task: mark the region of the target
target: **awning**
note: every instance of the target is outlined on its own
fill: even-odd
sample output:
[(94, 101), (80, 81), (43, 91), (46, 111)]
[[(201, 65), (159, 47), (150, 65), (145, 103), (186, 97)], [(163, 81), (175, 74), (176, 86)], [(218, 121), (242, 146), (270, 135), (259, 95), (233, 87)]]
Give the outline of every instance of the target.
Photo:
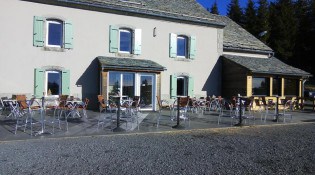
[(154, 72), (158, 72), (166, 70), (166, 68), (155, 62), (150, 60), (139, 59), (127, 58), (122, 58), (110, 57), (100, 56), (96, 58), (99, 60), (99, 61), (103, 69), (114, 70), (134, 71), (139, 71)]
[(311, 74), (300, 69), (293, 67), (282, 62), (278, 59), (274, 57), (268, 58), (247, 57), (243, 56), (227, 55), (222, 55), (223, 59), (230, 61), (234, 63), (247, 69), (253, 73), (266, 74), (280, 75), (293, 76), (308, 77), (312, 76)]

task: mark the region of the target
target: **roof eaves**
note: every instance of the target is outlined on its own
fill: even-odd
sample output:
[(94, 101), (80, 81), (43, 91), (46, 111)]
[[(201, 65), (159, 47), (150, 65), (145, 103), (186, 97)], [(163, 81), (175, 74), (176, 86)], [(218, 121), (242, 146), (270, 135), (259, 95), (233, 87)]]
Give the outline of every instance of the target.
[[(161, 11), (159, 12), (168, 13), (174, 15), (180, 15), (184, 17), (177, 17), (165, 15), (160, 14), (143, 12), (131, 10), (126, 7), (120, 8), (111, 6), (107, 6), (103, 4), (97, 3), (81, 2), (70, 0), (57, 0), (60, 2), (72, 4), (82, 5), (84, 6), (100, 8), (105, 9), (113, 10), (118, 11), (131, 13), (144, 15), (149, 16), (157, 17), (162, 18), (166, 18), (170, 19), (177, 20), (189, 22), (193, 22), (197, 24), (209, 26), (213, 26), (221, 28), (224, 28), (226, 25), (222, 22), (208, 22), (211, 20), (215, 20), (213, 19), (205, 18), (189, 16), (190, 15), (178, 14), (174, 14), (169, 12)], [(150, 10), (148, 9), (143, 9), (146, 10)], [(192, 19), (187, 19), (187, 18), (191, 18)]]

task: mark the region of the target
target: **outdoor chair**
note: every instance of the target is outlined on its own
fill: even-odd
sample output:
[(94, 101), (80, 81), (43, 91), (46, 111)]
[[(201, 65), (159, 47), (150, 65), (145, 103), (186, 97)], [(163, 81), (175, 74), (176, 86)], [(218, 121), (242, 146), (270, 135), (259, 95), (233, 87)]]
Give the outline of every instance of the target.
[(290, 122), (292, 121), (292, 117), (293, 118), (291, 113), (287, 113), (290, 111), (292, 111), (291, 108), (292, 108), (292, 104), (293, 104), (292, 100), (287, 100), (289, 101), (285, 101), (287, 102), (285, 103), (283, 108), (282, 111), (279, 112), (279, 118), (283, 118), (283, 122), (285, 123), (286, 122), (286, 118), (290, 118)]
[(167, 109), (167, 107), (170, 111), (170, 116), (172, 115), (171, 112), (171, 108), (168, 102), (169, 101), (163, 100), (161, 100), (159, 96), (156, 96), (158, 104), (158, 114), (159, 112), (157, 119), (157, 129), (159, 126), (162, 115), (162, 111), (163, 109)]
[[(261, 101), (264, 109), (265, 109), (264, 120), (264, 122), (266, 122), (267, 116), (272, 116), (273, 118), (274, 120), (275, 118), (275, 113), (276, 113), (275, 108), (275, 103), (272, 102), (274, 101), (268, 100), (268, 102), (267, 102), (265, 97), (261, 97)], [(274, 112), (271, 112), (272, 109)]]

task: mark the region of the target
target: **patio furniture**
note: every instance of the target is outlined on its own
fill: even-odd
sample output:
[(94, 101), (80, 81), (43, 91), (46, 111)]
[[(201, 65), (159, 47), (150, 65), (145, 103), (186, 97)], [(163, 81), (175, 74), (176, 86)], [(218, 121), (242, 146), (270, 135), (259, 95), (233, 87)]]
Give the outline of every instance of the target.
[(159, 126), (162, 114), (162, 110), (168, 108), (170, 111), (170, 117), (171, 115), (171, 109), (169, 104), (168, 101), (164, 100), (161, 100), (159, 96), (156, 96), (158, 104), (158, 112), (159, 114), (157, 120), (157, 129)]
[(292, 117), (293, 118), (291, 113), (287, 113), (290, 111), (292, 111), (291, 108), (292, 108), (292, 104), (293, 104), (292, 100), (288, 100), (284, 105), (283, 110), (282, 108), (282, 112), (278, 112), (280, 113), (278, 114), (281, 119), (282, 116), (284, 124), (286, 121), (287, 116), (289, 119), (290, 117), (290, 122), (292, 121)]
[[(98, 125), (97, 129), (99, 129), (99, 126), (102, 125), (104, 127), (107, 122), (110, 122), (110, 125), (112, 122), (112, 112), (113, 108), (115, 108), (117, 109), (115, 104), (108, 102), (110, 101), (105, 101), (104, 97), (102, 95), (98, 95), (99, 111)], [(107, 115), (107, 111), (110, 111), (109, 115)]]

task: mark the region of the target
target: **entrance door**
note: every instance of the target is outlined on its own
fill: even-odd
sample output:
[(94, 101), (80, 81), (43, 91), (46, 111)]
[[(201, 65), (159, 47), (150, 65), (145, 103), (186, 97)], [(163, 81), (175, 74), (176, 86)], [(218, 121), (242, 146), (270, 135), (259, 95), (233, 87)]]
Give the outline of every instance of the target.
[(153, 75), (140, 75), (140, 108), (143, 109), (152, 110), (154, 105), (153, 103), (154, 87), (154, 79)]

